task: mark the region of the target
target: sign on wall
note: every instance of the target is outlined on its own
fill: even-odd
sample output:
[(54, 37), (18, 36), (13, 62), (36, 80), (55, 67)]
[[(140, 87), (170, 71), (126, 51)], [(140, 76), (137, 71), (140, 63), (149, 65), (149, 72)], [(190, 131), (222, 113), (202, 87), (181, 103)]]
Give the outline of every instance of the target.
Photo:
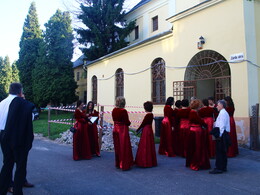
[(237, 53), (239, 54), (234, 54), (230, 55), (230, 60), (231, 62), (242, 61), (244, 60), (244, 54), (242, 53)]

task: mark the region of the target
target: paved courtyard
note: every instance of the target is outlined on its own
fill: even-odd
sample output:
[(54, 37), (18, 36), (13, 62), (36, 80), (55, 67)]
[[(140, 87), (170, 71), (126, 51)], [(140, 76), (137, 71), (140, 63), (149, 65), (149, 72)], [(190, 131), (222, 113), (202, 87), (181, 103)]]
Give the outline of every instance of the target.
[[(193, 171), (185, 167), (185, 159), (178, 157), (170, 158), (163, 156), (157, 155), (158, 167), (150, 168), (142, 168), (134, 167), (130, 170), (124, 172), (114, 167), (114, 152), (101, 152), (101, 158), (95, 157), (91, 160), (77, 161), (72, 161), (72, 147), (69, 145), (58, 144), (43, 138), (36, 138), (29, 156), (28, 165), (28, 177), (29, 182), (34, 183), (36, 187), (24, 189), (24, 195), (57, 195), (66, 194), (70, 195), (77, 194), (143, 194), (217, 194), (260, 194), (260, 152), (252, 151), (240, 147), (240, 155), (235, 158), (229, 159), (228, 172), (220, 175), (212, 175), (208, 174), (208, 170), (204, 171)], [(2, 155), (0, 155), (0, 165), (2, 165)], [(210, 165), (214, 166), (214, 160), (212, 160)]]

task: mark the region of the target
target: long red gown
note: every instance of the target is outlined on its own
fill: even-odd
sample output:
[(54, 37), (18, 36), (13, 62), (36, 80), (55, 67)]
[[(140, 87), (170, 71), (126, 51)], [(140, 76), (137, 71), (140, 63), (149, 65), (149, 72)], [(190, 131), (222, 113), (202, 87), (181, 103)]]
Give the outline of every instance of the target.
[[(88, 132), (90, 144), (91, 150), (92, 155), (95, 155), (100, 156), (100, 151), (98, 139), (98, 134), (97, 123), (95, 122), (92, 124), (93, 123), (89, 124), (88, 122)], [(99, 111), (98, 113), (95, 109), (91, 114), (88, 115), (90, 116), (99, 117)]]
[(114, 108), (112, 112), (112, 116), (114, 123), (113, 137), (115, 154), (115, 166), (123, 170), (127, 170), (131, 168), (131, 165), (132, 167), (134, 163), (131, 145), (129, 133), (129, 129), (128, 127), (131, 123), (129, 120), (128, 114), (126, 110), (122, 108)]
[(135, 162), (137, 166), (144, 167), (150, 167), (157, 166), (156, 150), (155, 149), (154, 136), (152, 126), (153, 119), (154, 117), (152, 113), (147, 113), (142, 122), (142, 123), (137, 130), (143, 128), (138, 148), (136, 155)]
[(179, 150), (179, 155), (183, 157), (186, 157), (187, 153), (188, 144), (188, 140), (190, 129), (189, 114), (191, 110), (190, 108), (182, 108), (184, 109), (180, 109), (177, 114), (177, 118), (179, 126), (179, 147), (178, 152)]
[(207, 131), (206, 129), (202, 129), (201, 125), (205, 125), (204, 121), (200, 118), (196, 110), (191, 110), (190, 113), (189, 117), (190, 123), (190, 130), (188, 148), (186, 160), (186, 167), (190, 167), (192, 170), (209, 169), (210, 169), (210, 164), (209, 155), (207, 147), (208, 146), (207, 139), (208, 141), (207, 135)]
[(173, 148), (173, 134), (172, 130), (173, 124), (173, 110), (170, 105), (165, 105), (164, 110), (164, 119), (162, 120), (162, 124), (160, 134), (160, 141), (159, 150), (159, 154), (168, 156), (169, 157), (174, 157), (176, 156)]
[(216, 149), (215, 142), (216, 141), (212, 140), (212, 135), (210, 135), (210, 131), (213, 129), (214, 119), (214, 112), (215, 112), (213, 108), (208, 106), (204, 106), (206, 107), (203, 107), (198, 111), (199, 115), (204, 121), (207, 125), (208, 137), (208, 149), (210, 158), (214, 158), (215, 156)]
[(235, 111), (234, 107), (227, 107), (226, 110), (228, 113), (230, 117), (230, 133), (231, 141), (231, 145), (228, 149), (227, 156), (230, 157), (234, 157), (238, 155), (239, 153), (238, 148), (237, 135), (236, 130), (236, 126), (235, 121), (233, 115), (234, 115), (234, 111)]
[(180, 109), (176, 108), (173, 111), (173, 123), (174, 131), (172, 132), (173, 140), (173, 146), (174, 152), (176, 155), (180, 155), (180, 146), (181, 144), (179, 139), (180, 135), (179, 124), (178, 125), (177, 115)]
[(77, 129), (76, 131), (73, 135), (73, 158), (74, 160), (91, 159), (91, 153), (89, 139), (87, 131), (87, 127), (86, 116), (84, 111), (82, 112), (78, 109), (77, 108), (74, 114), (76, 121), (75, 125), (73, 126)]

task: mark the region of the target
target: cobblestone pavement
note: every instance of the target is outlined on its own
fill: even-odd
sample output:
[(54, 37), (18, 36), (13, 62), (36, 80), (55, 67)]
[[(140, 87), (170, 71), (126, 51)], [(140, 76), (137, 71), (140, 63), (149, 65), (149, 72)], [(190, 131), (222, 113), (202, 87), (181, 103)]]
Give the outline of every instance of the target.
[[(158, 161), (158, 167), (150, 168), (142, 168), (134, 167), (128, 171), (123, 171), (119, 170), (114, 167), (114, 152), (101, 152), (101, 158), (95, 157), (91, 160), (79, 161), (72, 161), (72, 148), (70, 145), (58, 144), (42, 138), (36, 138), (32, 149), (30, 152), (28, 162), (28, 177), (29, 182), (34, 183), (36, 187), (24, 189), (24, 195), (50, 195), (99, 194), (140, 194), (144, 195), (149, 194), (205, 194), (260, 194), (260, 152), (252, 151), (240, 147), (240, 154), (238, 157), (229, 159), (228, 164), (228, 172), (223, 174), (215, 175), (208, 174), (208, 170), (200, 171), (193, 171), (185, 167), (185, 159), (179, 157), (169, 158), (161, 155), (157, 155)], [(214, 160), (211, 160), (211, 165), (214, 166)], [(2, 162), (2, 155), (0, 155), (0, 162)]]

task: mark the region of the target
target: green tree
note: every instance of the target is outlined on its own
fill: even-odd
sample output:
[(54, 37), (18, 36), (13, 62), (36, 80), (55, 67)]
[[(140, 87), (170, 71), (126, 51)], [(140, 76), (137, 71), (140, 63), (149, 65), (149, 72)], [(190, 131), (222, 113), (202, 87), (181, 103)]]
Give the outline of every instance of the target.
[(12, 80), (12, 73), (10, 64), (10, 60), (8, 56), (7, 56), (3, 59), (4, 58), (0, 57), (0, 98), (1, 99), (5, 98), (9, 90), (9, 87)]
[(2, 57), (0, 57), (0, 101), (4, 99), (5, 98), (7, 94), (4, 89), (4, 61)]
[(78, 87), (75, 81), (72, 67), (73, 65), (71, 61), (73, 53), (73, 37), (71, 25), (71, 20), (69, 12), (62, 12), (58, 9), (56, 12), (45, 25), (46, 29), (44, 36), (44, 43), (40, 47), (40, 56), (37, 61), (37, 65), (33, 72), (33, 90), (35, 94), (34, 100), (38, 105), (43, 106), (50, 102), (54, 105), (59, 105), (60, 103), (67, 104), (72, 103), (77, 100), (75, 93), (75, 89)]
[(28, 14), (25, 20), (23, 28), (23, 32), (20, 41), (20, 45), (19, 58), (17, 62), (17, 67), (19, 71), (19, 75), (20, 81), (23, 85), (25, 96), (26, 94), (26, 99), (33, 101), (33, 96), (34, 96), (32, 88), (32, 72), (35, 67), (37, 58), (39, 57), (39, 46), (42, 41), (42, 32), (39, 25), (35, 2), (32, 2), (30, 6)]
[(19, 82), (20, 81), (19, 78), (19, 71), (17, 67), (16, 61), (14, 62), (13, 63), (11, 67), (12, 71), (12, 78), (11, 82)]
[(129, 44), (124, 39), (131, 33), (135, 26), (135, 21), (129, 22), (131, 23), (126, 23), (124, 18), (126, 13), (123, 10), (123, 6), (124, 0), (88, 0), (83, 2), (80, 6), (81, 12), (77, 17), (81, 20), (87, 29), (81, 28), (76, 29), (77, 34), (79, 35), (78, 39), (79, 43), (85, 46), (84, 48), (81, 48), (83, 52), (86, 56), (88, 60), (94, 60), (105, 55), (127, 46)]

